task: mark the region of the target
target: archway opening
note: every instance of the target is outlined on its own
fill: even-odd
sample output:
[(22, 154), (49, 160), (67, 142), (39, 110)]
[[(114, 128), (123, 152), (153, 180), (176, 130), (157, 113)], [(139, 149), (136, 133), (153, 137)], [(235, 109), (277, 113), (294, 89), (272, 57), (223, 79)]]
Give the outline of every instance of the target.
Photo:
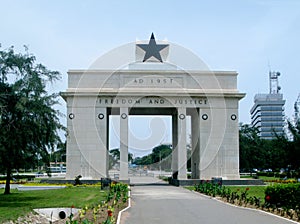
[[(151, 109), (148, 109), (147, 112), (139, 110), (131, 110), (130, 113), (134, 114), (128, 116), (128, 175), (131, 182), (135, 182), (132, 179), (140, 177), (151, 177), (156, 178), (160, 176), (168, 177), (172, 176), (172, 158), (173, 146), (177, 147), (173, 134), (172, 117), (171, 109), (169, 114), (161, 115), (163, 114), (157, 115), (152, 114)], [(120, 115), (109, 115), (109, 178), (118, 179), (120, 172), (120, 132), (125, 130), (120, 130)], [(190, 156), (191, 144), (190, 140), (191, 132), (191, 120), (189, 115), (186, 119), (187, 158), (185, 159), (187, 163), (190, 161)]]

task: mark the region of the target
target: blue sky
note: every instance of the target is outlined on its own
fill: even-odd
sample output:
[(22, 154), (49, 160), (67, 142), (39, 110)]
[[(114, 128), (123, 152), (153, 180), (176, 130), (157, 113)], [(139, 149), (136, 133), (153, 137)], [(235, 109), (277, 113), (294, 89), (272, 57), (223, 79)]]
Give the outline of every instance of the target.
[(27, 45), (36, 58), (50, 69), (61, 71), (64, 80), (52, 87), (54, 91), (64, 91), (67, 87), (67, 69), (87, 69), (91, 63), (100, 56), (112, 49), (124, 44), (135, 41), (136, 39), (145, 40), (149, 39), (151, 32), (155, 33), (156, 39), (164, 39), (185, 47), (195, 53), (213, 70), (234, 70), (239, 73), (238, 82), (239, 91), (248, 94), (240, 103), (240, 122), (249, 123), (250, 119), (249, 111), (253, 103), (254, 94), (268, 92), (268, 76), (269, 68), (282, 74), (279, 81), (286, 101), (285, 110), (287, 116), (291, 118), (293, 111), (293, 105), (300, 91), (300, 80), (299, 76), (300, 66), (300, 1), (294, 0), (283, 1), (279, 0), (213, 1), (161, 1), (157, 0), (147, 1), (98, 1), (94, 0), (80, 1), (60, 1), (56, 0), (48, 1), (29, 0), (25, 1), (0, 1), (1, 10), (0, 19), (0, 41), (3, 50), (13, 44), (17, 50), (23, 50), (23, 45)]

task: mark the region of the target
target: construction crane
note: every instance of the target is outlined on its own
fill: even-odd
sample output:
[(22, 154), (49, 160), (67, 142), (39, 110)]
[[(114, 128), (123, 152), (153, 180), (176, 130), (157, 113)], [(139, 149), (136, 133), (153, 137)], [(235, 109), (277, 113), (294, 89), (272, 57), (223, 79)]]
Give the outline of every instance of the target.
[(294, 108), (295, 114), (294, 112), (295, 123), (298, 123), (299, 119), (300, 121), (300, 116), (299, 112), (300, 108), (300, 92), (298, 96), (298, 97), (294, 104)]

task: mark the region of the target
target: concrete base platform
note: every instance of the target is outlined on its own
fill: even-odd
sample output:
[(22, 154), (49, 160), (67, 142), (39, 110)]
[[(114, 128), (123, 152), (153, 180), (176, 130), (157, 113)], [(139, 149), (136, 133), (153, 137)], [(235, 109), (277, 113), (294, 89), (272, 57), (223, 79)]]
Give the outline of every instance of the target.
[(192, 179), (182, 180), (174, 179), (170, 179), (169, 182), (169, 184), (176, 186), (190, 186), (197, 185), (204, 182), (208, 182), (207, 181), (216, 183), (221, 182), (221, 184), (226, 186), (235, 185), (242, 185), (246, 186), (251, 185), (264, 185), (266, 184), (262, 181), (264, 180), (256, 179), (245, 179), (227, 180), (208, 180)]

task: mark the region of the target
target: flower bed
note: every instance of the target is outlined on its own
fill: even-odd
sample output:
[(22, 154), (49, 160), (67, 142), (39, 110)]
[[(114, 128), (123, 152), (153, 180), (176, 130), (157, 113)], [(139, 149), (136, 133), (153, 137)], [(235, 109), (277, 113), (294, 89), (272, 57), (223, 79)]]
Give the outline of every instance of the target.
[(214, 197), (219, 197), (226, 202), (242, 206), (260, 209), (298, 221), (300, 221), (300, 184), (287, 184), (281, 185), (279, 184), (272, 186), (267, 187), (265, 191), (265, 199), (255, 196), (249, 196), (250, 188), (240, 189), (239, 188), (234, 191), (227, 187), (223, 186), (219, 184), (215, 184), (208, 182), (203, 182), (200, 184), (194, 186), (194, 190), (201, 193)]
[(275, 183), (288, 184), (293, 183), (297, 183), (298, 181), (294, 179), (286, 179), (288, 180), (281, 179), (278, 179), (274, 180), (263, 180), (266, 182)]
[(265, 192), (266, 196), (266, 202), (268, 206), (277, 208), (279, 207), (287, 209), (299, 209), (300, 203), (300, 184), (287, 184), (281, 185), (283, 184), (278, 184), (276, 185), (268, 186)]
[(128, 203), (128, 185), (121, 183), (112, 183), (109, 190), (107, 194), (106, 200), (99, 202), (99, 204), (92, 206), (86, 206), (79, 211), (79, 215), (76, 217), (71, 216), (67, 224), (80, 224), (78, 223), (87, 224), (99, 223), (104, 224), (112, 224), (116, 223), (117, 218), (119, 211), (126, 207)]

